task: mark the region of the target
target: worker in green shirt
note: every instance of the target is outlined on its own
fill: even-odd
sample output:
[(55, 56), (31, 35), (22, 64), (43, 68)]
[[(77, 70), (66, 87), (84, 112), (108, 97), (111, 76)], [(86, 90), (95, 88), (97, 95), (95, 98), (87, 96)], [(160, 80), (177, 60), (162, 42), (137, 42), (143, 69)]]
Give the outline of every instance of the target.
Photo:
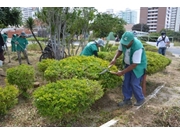
[(16, 35), (18, 34), (13, 34), (12, 38), (11, 39), (11, 50), (12, 52), (16, 52), (16, 44), (15, 43), (18, 36)]
[(88, 56), (92, 56), (93, 55), (97, 57), (98, 57), (98, 47), (104, 47), (104, 41), (101, 39), (97, 39), (99, 40), (92, 41), (88, 43), (80, 54), (81, 55)]
[(27, 64), (31, 65), (29, 61), (26, 48), (28, 44), (28, 42), (26, 38), (26, 35), (23, 31), (20, 36), (16, 39), (17, 49), (18, 60), (20, 65), (21, 65), (21, 52), (22, 52), (27, 61)]

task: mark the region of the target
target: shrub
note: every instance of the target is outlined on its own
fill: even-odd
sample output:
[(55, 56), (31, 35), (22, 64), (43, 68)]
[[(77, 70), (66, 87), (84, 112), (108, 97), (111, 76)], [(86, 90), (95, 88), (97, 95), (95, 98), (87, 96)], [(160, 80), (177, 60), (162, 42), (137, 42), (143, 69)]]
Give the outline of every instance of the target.
[[(74, 77), (76, 77), (80, 79), (83, 78), (87, 78), (87, 79), (100, 81), (100, 82), (104, 89), (109, 88), (113, 88), (115, 87), (122, 82), (122, 77), (119, 77), (114, 75), (107, 72), (101, 75), (99, 73), (103, 70), (108, 67), (109, 63), (109, 62), (93, 56), (73, 56), (69, 57), (59, 61), (59, 64), (53, 64), (48, 66), (44, 73), (44, 76), (46, 80), (53, 82), (60, 79), (70, 79)], [(112, 66), (111, 69), (113, 71), (117, 71), (117, 67), (116, 66)]]
[(0, 114), (1, 116), (6, 114), (8, 110), (14, 106), (16, 103), (17, 105), (18, 100), (17, 97), (19, 93), (19, 91), (15, 86), (11, 85), (7, 84), (9, 85), (5, 85), (7, 86), (3, 88), (4, 87), (0, 87)]
[(164, 55), (159, 54), (154, 52), (146, 51), (148, 62), (147, 70), (147, 74), (153, 74), (157, 72), (161, 71), (167, 67), (165, 66), (169, 66), (167, 65), (171, 64), (171, 59), (168, 58), (163, 56)]
[(44, 86), (39, 87), (35, 92), (34, 90), (33, 96), (34, 100), (33, 101), (34, 104), (37, 108), (39, 113), (43, 116), (51, 119), (52, 120), (65, 120), (67, 121), (74, 118), (75, 116), (79, 115), (84, 111), (88, 109), (94, 102), (102, 97), (104, 93), (103, 92), (102, 86), (100, 85), (98, 81), (94, 81), (86, 79), (82, 79), (80, 80), (76, 78), (72, 78), (74, 79), (57, 81), (56, 83), (50, 83)]
[[(162, 56), (164, 55), (159, 54), (156, 52), (146, 51), (147, 61), (148, 62), (147, 69), (147, 74), (153, 74), (157, 72), (162, 71), (167, 66), (171, 63), (171, 60), (169, 58)], [(99, 57), (110, 62), (113, 58), (115, 54), (115, 52), (99, 52)], [(116, 61), (116, 66), (121, 70), (123, 69), (122, 58), (122, 54), (121, 57), (119, 57)]]
[(7, 79), (8, 83), (12, 84), (13, 85), (17, 85), (17, 86), (22, 93), (22, 94), (24, 93), (25, 94), (28, 89), (31, 88), (32, 88), (34, 80), (34, 72), (35, 72), (33, 67), (28, 65), (23, 64), (21, 65), (7, 69)]

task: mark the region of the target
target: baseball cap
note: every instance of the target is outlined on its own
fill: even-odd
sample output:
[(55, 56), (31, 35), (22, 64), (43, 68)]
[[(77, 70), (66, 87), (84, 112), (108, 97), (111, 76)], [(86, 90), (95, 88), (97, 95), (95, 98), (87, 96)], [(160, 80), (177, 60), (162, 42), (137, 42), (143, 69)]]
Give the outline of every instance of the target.
[(128, 45), (133, 39), (134, 41), (134, 34), (131, 32), (125, 32), (122, 36), (121, 41), (120, 39), (120, 43), (124, 45)]

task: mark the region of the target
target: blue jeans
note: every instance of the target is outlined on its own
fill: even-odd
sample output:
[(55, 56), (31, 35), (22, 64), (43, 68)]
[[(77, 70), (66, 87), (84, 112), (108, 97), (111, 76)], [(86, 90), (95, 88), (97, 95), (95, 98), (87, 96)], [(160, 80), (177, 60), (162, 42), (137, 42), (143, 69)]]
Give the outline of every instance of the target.
[(158, 52), (160, 54), (165, 55), (166, 49), (166, 47), (159, 47)]
[[(132, 93), (137, 101), (138, 102), (144, 99), (144, 96), (142, 90), (141, 83), (143, 76), (143, 75), (139, 78), (137, 78), (132, 69), (131, 71), (127, 72), (124, 76), (123, 84), (122, 87), (122, 91), (124, 98), (124, 100), (128, 100), (131, 99), (132, 95)], [(126, 67), (128, 66), (127, 64)]]

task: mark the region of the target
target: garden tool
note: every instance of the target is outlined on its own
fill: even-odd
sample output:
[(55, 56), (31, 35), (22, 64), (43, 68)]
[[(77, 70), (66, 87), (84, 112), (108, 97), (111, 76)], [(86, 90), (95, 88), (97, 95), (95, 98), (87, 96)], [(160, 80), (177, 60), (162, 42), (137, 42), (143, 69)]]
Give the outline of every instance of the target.
[(109, 72), (109, 68), (113, 66), (111, 65), (108, 66), (108, 67), (98, 74), (103, 74), (107, 72)]

